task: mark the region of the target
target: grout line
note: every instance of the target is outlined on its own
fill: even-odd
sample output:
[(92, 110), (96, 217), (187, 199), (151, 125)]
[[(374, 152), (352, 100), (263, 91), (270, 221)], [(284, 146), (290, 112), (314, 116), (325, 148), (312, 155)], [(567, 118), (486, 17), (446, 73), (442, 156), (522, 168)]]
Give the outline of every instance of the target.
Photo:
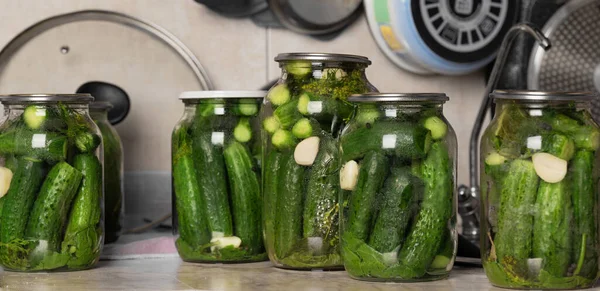
[(270, 68), (270, 64), (271, 52), (270, 48), (271, 40), (271, 28), (267, 27), (265, 31), (266, 33), (265, 37), (266, 43), (266, 57), (265, 64), (266, 68), (265, 72), (266, 72), (265, 80), (265, 84), (269, 82), (269, 78), (270, 72), (269, 73)]

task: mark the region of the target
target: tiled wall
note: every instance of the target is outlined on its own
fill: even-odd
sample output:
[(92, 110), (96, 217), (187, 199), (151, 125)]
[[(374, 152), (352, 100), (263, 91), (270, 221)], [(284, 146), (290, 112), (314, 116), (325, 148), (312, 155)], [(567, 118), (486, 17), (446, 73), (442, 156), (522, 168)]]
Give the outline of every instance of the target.
[[(459, 136), (459, 182), (464, 183), (468, 181), (468, 141), (470, 132), (484, 89), (484, 78), (481, 72), (459, 77), (437, 76), (419, 76), (408, 73), (396, 67), (381, 53), (372, 39), (365, 19), (361, 18), (340, 36), (332, 41), (324, 42), (288, 31), (259, 28), (247, 19), (225, 19), (190, 0), (69, 0), (51, 1), (29, 0), (0, 0), (0, 46), (4, 46), (18, 33), (27, 27), (49, 16), (86, 9), (101, 9), (122, 12), (160, 25), (175, 35), (193, 51), (207, 71), (217, 89), (257, 89), (278, 76), (279, 70), (273, 59), (280, 52), (309, 51), (351, 53), (368, 56), (373, 62), (367, 73), (370, 80), (380, 91), (413, 92), (446, 92), (452, 99), (446, 106), (445, 113)], [(132, 99), (133, 107), (128, 119), (117, 127), (125, 142), (126, 166), (127, 171), (168, 171), (170, 167), (170, 131), (181, 115), (183, 106), (177, 99), (179, 91), (200, 89), (199, 85), (186, 65), (164, 45), (130, 28), (107, 23), (83, 22), (56, 28), (37, 37), (20, 50), (0, 73), (0, 93), (25, 92), (72, 92), (82, 83), (92, 80), (108, 81), (119, 85), (127, 91)], [(70, 49), (69, 54), (62, 54), (59, 48), (67, 44)]]

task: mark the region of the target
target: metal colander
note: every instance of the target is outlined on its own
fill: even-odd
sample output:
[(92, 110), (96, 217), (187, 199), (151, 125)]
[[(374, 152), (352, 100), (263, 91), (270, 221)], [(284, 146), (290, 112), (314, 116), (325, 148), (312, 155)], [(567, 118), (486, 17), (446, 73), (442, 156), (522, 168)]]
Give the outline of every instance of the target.
[[(530, 60), (528, 78), (528, 85), (529, 89), (549, 91), (585, 91), (600, 92), (600, 0), (571, 0), (557, 11), (548, 21), (543, 28), (543, 33), (551, 40), (552, 48), (546, 51), (536, 46), (533, 50)], [(600, 99), (596, 98), (592, 103), (592, 113), (595, 120), (600, 123)]]

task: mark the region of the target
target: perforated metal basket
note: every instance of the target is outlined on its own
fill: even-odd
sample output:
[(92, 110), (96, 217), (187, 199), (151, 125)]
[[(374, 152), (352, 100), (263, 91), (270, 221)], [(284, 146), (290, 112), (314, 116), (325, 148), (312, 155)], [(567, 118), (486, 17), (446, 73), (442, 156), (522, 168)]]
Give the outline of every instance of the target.
[[(591, 91), (600, 92), (600, 0), (572, 0), (559, 9), (546, 23), (542, 31), (552, 41), (552, 49), (546, 51), (538, 47), (534, 47), (530, 59), (528, 77), (528, 89), (551, 91)], [(592, 103), (592, 113), (596, 122), (600, 122), (600, 99), (596, 98)]]

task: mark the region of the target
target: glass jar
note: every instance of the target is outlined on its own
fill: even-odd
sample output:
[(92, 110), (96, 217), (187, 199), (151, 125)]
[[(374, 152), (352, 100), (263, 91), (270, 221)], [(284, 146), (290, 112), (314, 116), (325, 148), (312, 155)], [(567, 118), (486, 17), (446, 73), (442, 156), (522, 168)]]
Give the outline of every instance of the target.
[(66, 270), (77, 270), (90, 268), (98, 261), (103, 243), (103, 193), (102, 140), (100, 132), (88, 114), (88, 105), (94, 98), (87, 94), (40, 95), (17, 95), (1, 96), (0, 101), (4, 106), (4, 115), (0, 128), (0, 204), (2, 208), (0, 220), (0, 263), (5, 270), (18, 271)]
[(599, 174), (597, 149), (600, 145), (600, 131), (590, 115), (590, 103), (593, 97), (590, 93), (574, 93), (523, 91), (497, 91), (491, 94), (496, 103), (496, 115), (486, 130), (481, 141), (481, 176), (482, 229), (481, 245), (483, 263), (487, 276), (493, 285), (510, 288), (553, 289), (570, 289), (592, 287), (598, 278), (598, 180)]
[(262, 261), (267, 259), (262, 236), (262, 196), (260, 190), (260, 143), (258, 111), (266, 91), (200, 91), (182, 93), (180, 99), (186, 104), (183, 116), (174, 129), (172, 137), (173, 217), (174, 233), (177, 237), (176, 244), (180, 257), (185, 261), (194, 262), (245, 262)]
[(446, 278), (452, 268), (456, 253), (457, 240), (456, 223), (456, 193), (455, 189), (456, 175), (457, 140), (455, 133), (443, 114), (443, 105), (449, 98), (444, 94), (425, 93), (403, 94), (364, 94), (352, 96), (348, 100), (357, 104), (357, 111), (342, 133), (340, 140), (341, 164), (339, 175), (341, 208), (342, 254), (345, 268), (351, 277), (362, 280), (407, 282), (436, 280)]
[(120, 236), (123, 224), (124, 214), (124, 185), (123, 166), (124, 162), (123, 151), (121, 140), (117, 131), (108, 120), (108, 111), (114, 107), (110, 102), (93, 102), (89, 105), (90, 115), (98, 127), (102, 135), (103, 140), (104, 168), (104, 178), (105, 236), (105, 243), (115, 242)]
[(338, 228), (339, 210), (337, 201), (339, 185), (337, 171), (339, 154), (337, 140), (339, 133), (353, 112), (353, 106), (346, 100), (351, 94), (377, 91), (365, 77), (365, 68), (371, 63), (366, 57), (350, 55), (311, 53), (288, 53), (279, 55), (274, 59), (280, 64), (282, 74), (277, 84), (271, 88), (264, 101), (261, 112), (263, 151), (263, 191), (265, 199), (265, 237), (269, 258), (278, 267), (294, 269), (339, 269), (343, 266), (339, 251), (339, 233)]

